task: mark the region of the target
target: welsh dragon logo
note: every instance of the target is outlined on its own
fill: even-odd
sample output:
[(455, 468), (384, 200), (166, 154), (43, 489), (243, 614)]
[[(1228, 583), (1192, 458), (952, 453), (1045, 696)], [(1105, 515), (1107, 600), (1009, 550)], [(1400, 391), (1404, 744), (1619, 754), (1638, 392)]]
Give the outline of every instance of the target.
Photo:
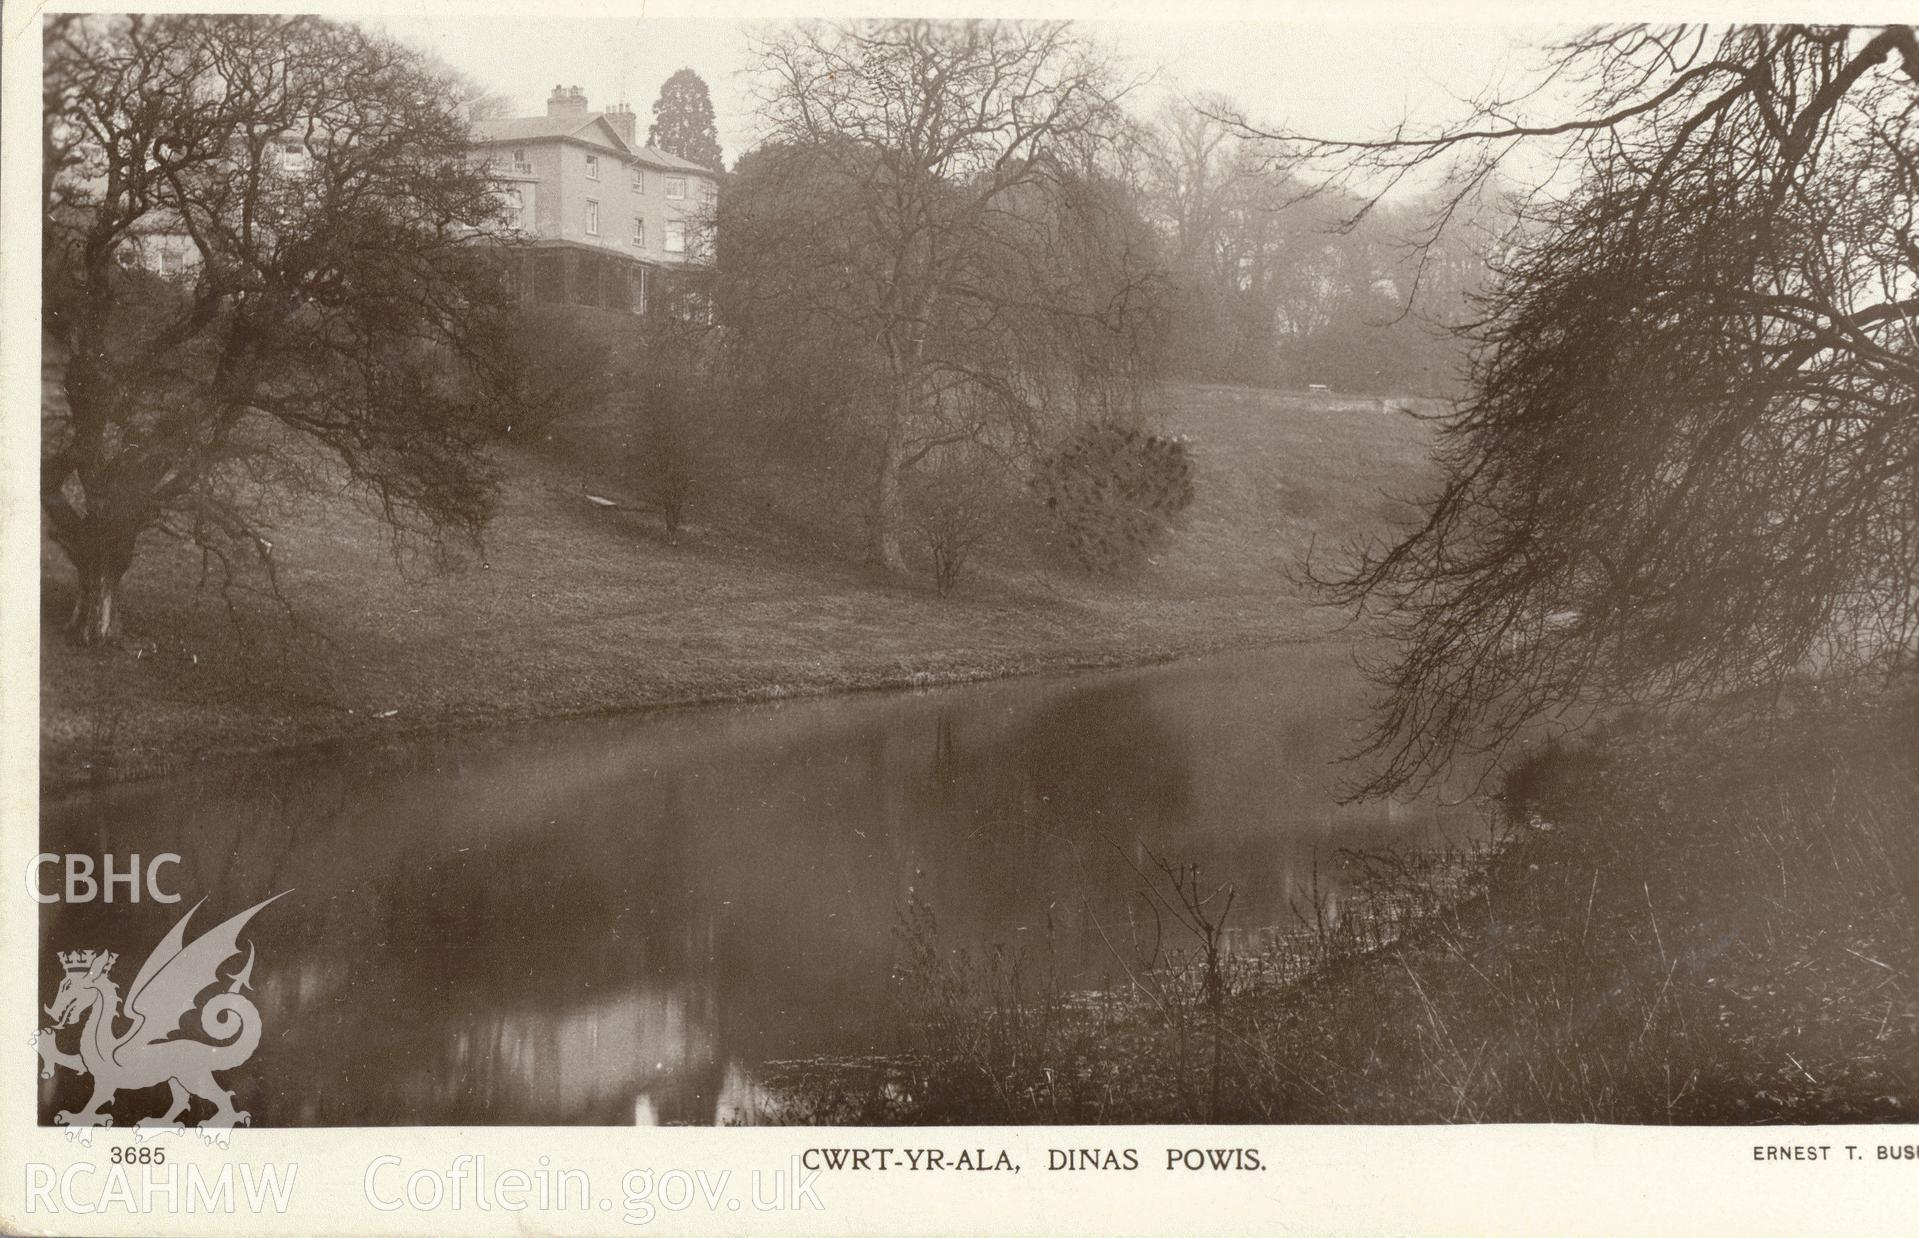
[[(219, 1084), (214, 1073), (238, 1067), (253, 1055), (261, 1037), (261, 1015), (254, 1002), (240, 991), (250, 987), (254, 955), (249, 943), (246, 963), (230, 976), (222, 977), (218, 969), (240, 951), (239, 935), (249, 919), (284, 893), (255, 904), (186, 944), (186, 925), (204, 901), (188, 910), (144, 961), (129, 987), (124, 1010), (110, 971), (118, 956), (91, 950), (59, 953), (65, 974), (48, 1013), (56, 1022), (33, 1036), (46, 1079), (59, 1067), (93, 1077), (92, 1097), (80, 1110), (56, 1113), (56, 1124), (80, 1127), (112, 1125), (112, 1117), (104, 1112), (119, 1091), (170, 1085), (170, 1107), (163, 1116), (142, 1118), (135, 1126), (179, 1129), (194, 1096), (214, 1104), (215, 1113), (200, 1125), (218, 1129), (251, 1123), (248, 1112), (234, 1109), (231, 1092)], [(83, 1020), (77, 1055), (59, 1050), (57, 1033)], [(206, 1041), (183, 1035), (183, 1021), (197, 1010)], [(200, 1000), (202, 994), (225, 980), (226, 989)]]

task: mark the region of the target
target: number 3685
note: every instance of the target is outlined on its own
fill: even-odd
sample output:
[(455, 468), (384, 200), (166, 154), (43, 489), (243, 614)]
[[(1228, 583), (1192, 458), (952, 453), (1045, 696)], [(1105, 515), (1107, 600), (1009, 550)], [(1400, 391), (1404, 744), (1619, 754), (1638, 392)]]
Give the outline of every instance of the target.
[(158, 1146), (143, 1145), (135, 1147), (114, 1147), (109, 1150), (109, 1161), (115, 1164), (164, 1164), (166, 1148)]

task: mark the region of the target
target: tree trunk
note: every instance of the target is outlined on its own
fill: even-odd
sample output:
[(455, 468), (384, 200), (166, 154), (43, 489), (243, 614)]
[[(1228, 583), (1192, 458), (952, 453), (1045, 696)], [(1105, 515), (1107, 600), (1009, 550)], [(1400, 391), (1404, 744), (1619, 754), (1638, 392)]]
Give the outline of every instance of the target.
[(900, 545), (901, 503), (900, 485), (901, 459), (904, 452), (904, 418), (897, 413), (889, 422), (881, 451), (868, 513), (868, 561), (889, 572), (904, 573), (906, 566)]
[(74, 643), (88, 648), (105, 644), (112, 634), (118, 587), (131, 562), (133, 549), (129, 545), (123, 548), (113, 547), (76, 555), (68, 553), (76, 568), (76, 600), (66, 627), (67, 636)]

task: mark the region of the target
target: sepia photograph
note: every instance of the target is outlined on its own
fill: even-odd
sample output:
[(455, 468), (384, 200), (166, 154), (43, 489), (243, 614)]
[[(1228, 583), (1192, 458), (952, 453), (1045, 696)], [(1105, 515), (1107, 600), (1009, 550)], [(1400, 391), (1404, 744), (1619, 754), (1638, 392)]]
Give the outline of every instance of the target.
[[(856, 1128), (798, 1139), (793, 1172), (979, 1171), (1046, 1179), (1272, 1173), (1274, 1127), (1678, 1127), (1730, 1132), (1742, 1167), (1910, 1184), (1918, 1155), (1919, 1006), (1919, 26), (1423, 20), (791, 16), (604, 12), (9, 12), (6, 36), (38, 43), (40, 171), (30, 168), (31, 88), (9, 85), (8, 186), (10, 619), (35, 659), (6, 665), (10, 716), (39, 787), (10, 787), (9, 965), (22, 968), (13, 1057), (33, 1128), (129, 1166), (279, 1128)], [(443, 1143), (432, 1198), (397, 1153), (350, 1167), (371, 1218), (490, 1188)], [(93, 1186), (29, 1163), (22, 1232), (53, 1232)], [(37, 439), (38, 505), (15, 490)]]

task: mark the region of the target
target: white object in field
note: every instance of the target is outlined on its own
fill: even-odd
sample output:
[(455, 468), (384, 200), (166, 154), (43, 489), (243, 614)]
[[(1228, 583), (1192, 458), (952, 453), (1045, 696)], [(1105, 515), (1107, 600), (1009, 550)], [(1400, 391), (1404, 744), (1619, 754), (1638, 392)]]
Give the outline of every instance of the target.
[(590, 502), (598, 506), (608, 508), (616, 508), (620, 506), (617, 501), (588, 492), (584, 497)]
[(1309, 393), (1325, 393), (1329, 391), (1329, 387), (1325, 384), (1308, 384), (1307, 389)]

